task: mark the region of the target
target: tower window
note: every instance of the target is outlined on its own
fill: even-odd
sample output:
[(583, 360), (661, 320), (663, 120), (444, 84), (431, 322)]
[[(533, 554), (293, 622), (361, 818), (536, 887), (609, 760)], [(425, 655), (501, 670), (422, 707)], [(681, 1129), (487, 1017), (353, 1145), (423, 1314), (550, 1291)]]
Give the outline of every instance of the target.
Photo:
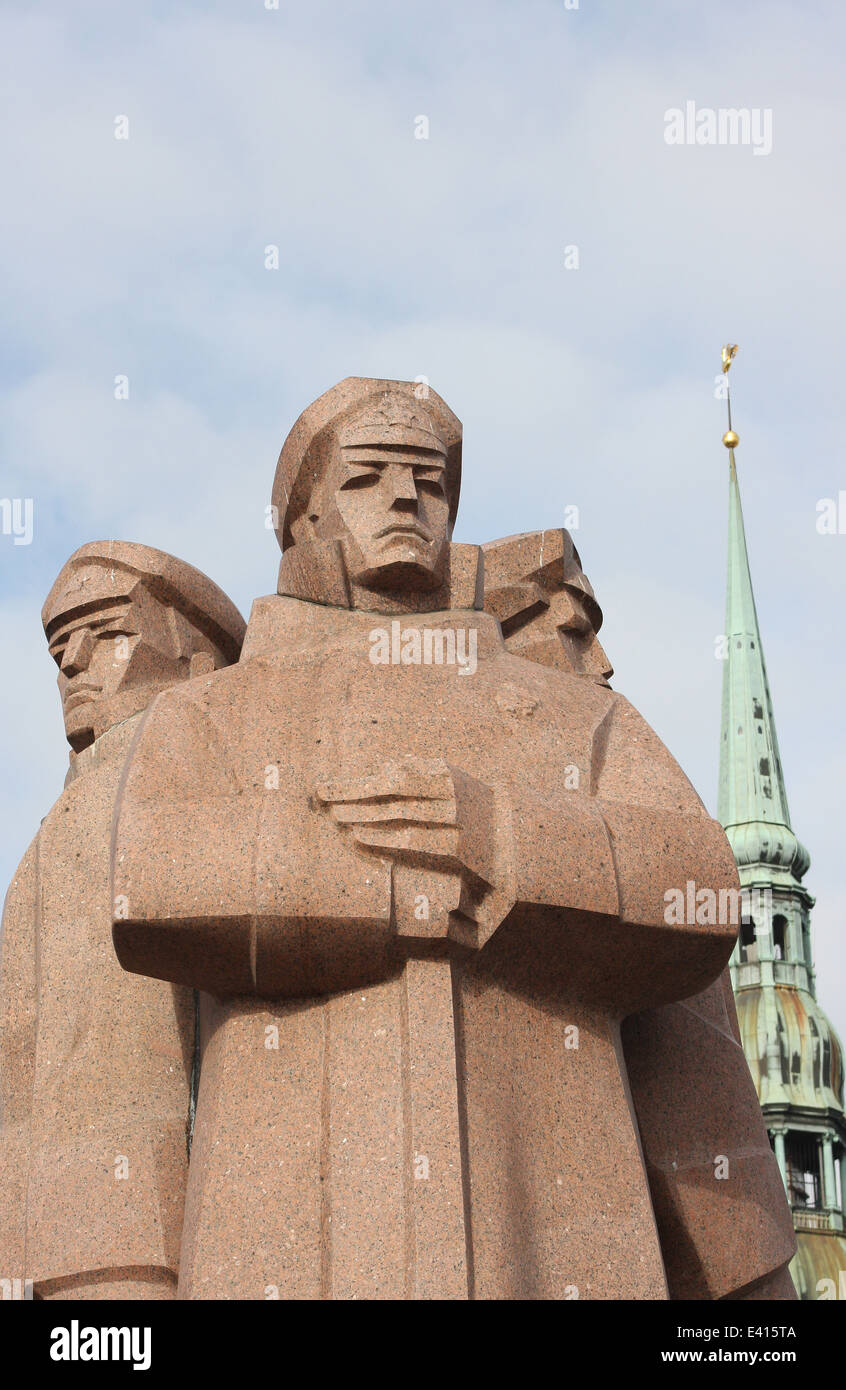
[(763, 719), (763, 711), (761, 702), (757, 699), (753, 699), (753, 717), (756, 719)]
[(773, 934), (774, 960), (787, 960), (787, 920), (783, 915), (776, 915), (773, 920)]
[(758, 959), (758, 952), (755, 923), (750, 917), (741, 917), (739, 940), (740, 959), (742, 963), (755, 963)]
[(785, 1144), (788, 1194), (791, 1206), (807, 1210), (820, 1210), (822, 1206), (821, 1197), (821, 1163), (819, 1136), (794, 1131), (787, 1134)]
[(764, 776), (769, 776), (770, 772), (770, 766), (768, 758), (761, 758), (759, 761), (759, 773)]

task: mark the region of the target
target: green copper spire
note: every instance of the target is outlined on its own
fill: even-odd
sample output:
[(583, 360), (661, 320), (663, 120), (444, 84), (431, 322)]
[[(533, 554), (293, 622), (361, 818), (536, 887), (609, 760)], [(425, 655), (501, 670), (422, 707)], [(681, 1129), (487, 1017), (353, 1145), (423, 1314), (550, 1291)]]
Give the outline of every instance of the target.
[(799, 880), (809, 866), (809, 856), (792, 831), (772, 704), (751, 579), (733, 442), (729, 447), (729, 530), (726, 620), (725, 634), (727, 647), (723, 678), (718, 817), (725, 828), (738, 862), (768, 864), (787, 871)]
[[(846, 1191), (846, 1117), (843, 1104), (844, 1056), (838, 1036), (817, 1000), (809, 918), (815, 900), (801, 882), (810, 858), (792, 830), (750, 572), (735, 458), (738, 437), (732, 428), (729, 394), (729, 429), (722, 439), (729, 452), (729, 544), (718, 810), (737, 863), (743, 898), (739, 939), (730, 963), (740, 1036), (790, 1202), (799, 1248), (790, 1268), (801, 1298), (815, 1299), (832, 1287), (832, 1272), (846, 1267), (843, 1196)], [(723, 348), (723, 371), (727, 374), (737, 347)]]
[(732, 428), (729, 371), (738, 348), (730, 344), (722, 349), (722, 370), (726, 380), (728, 427), (722, 441), (729, 451), (729, 527), (725, 665), (723, 679), (718, 813), (740, 869), (762, 866), (770, 871), (764, 875), (767, 886), (780, 881), (799, 881), (810, 865), (810, 856), (792, 832), (769, 687), (751, 579), (735, 457), (739, 438)]

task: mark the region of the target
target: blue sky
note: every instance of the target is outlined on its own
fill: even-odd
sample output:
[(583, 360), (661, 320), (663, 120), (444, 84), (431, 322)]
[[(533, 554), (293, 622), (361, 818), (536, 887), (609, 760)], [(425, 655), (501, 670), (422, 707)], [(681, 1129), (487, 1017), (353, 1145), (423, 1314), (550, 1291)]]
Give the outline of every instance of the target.
[[(545, 0), (411, 6), (244, 0), (209, 3), (7, 3), (0, 18), (3, 156), (0, 496), (34, 498), (33, 544), (0, 536), (0, 611), (8, 666), (0, 694), (2, 875), (5, 882), (60, 787), (67, 759), (52, 667), (40, 627), (39, 608), (62, 562), (83, 541), (115, 536), (169, 549), (211, 574), (247, 613), (253, 597), (273, 590), (279, 550), (263, 524), (278, 448), (301, 408), (342, 376), (428, 377), (465, 423), (465, 472), (457, 539), (474, 541), (560, 523), (566, 505), (579, 506), (577, 544), (606, 615), (603, 637), (620, 688), (655, 726), (713, 811), (716, 793), (721, 669), (713, 645), (723, 626), (727, 491), (723, 408), (713, 395), (722, 342), (742, 344), (732, 375), (739, 464), (750, 553), (794, 827), (809, 848), (821, 1000), (846, 1032), (846, 884), (842, 848), (846, 674), (842, 640), (846, 536), (818, 535), (816, 503), (844, 488), (844, 97), (841, 68), (846, 19), (839, 4), (651, 3)], [(667, 146), (664, 112), (692, 100), (700, 107), (757, 107), (772, 110), (773, 151), (758, 158), (749, 146)], [(129, 375), (130, 399), (114, 400), (115, 375)], [(265, 270), (265, 246), (279, 246), (279, 270)], [(129, 117), (129, 140), (113, 138), (117, 116)], [(416, 116), (428, 117), (429, 139), (414, 139)], [(579, 269), (564, 267), (569, 245), (579, 246)]]

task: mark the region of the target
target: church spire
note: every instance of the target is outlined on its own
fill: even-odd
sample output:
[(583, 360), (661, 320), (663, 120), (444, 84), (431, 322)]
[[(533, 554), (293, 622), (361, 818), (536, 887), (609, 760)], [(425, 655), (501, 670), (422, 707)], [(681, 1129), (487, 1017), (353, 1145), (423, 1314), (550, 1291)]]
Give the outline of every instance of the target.
[(799, 1249), (790, 1269), (801, 1298), (816, 1299), (835, 1265), (841, 1270), (846, 1262), (843, 1203), (846, 1198), (846, 1119), (843, 1100), (844, 1053), (836, 1033), (816, 998), (810, 915), (814, 900), (801, 880), (810, 858), (791, 828), (767, 674), (751, 580), (735, 458), (738, 437), (732, 428), (727, 376), (737, 347), (723, 348), (730, 427), (722, 439), (729, 453), (729, 540), (718, 811), (737, 863), (743, 902), (738, 940), (730, 964), (740, 1036), (790, 1202)]
[(732, 428), (728, 374), (737, 346), (723, 348), (729, 428), (722, 440), (729, 453), (729, 541), (725, 638), (727, 646), (723, 680), (718, 816), (725, 828), (739, 864), (766, 864), (800, 879), (810, 865), (807, 852), (792, 832), (772, 704), (751, 579), (735, 456), (739, 438)]

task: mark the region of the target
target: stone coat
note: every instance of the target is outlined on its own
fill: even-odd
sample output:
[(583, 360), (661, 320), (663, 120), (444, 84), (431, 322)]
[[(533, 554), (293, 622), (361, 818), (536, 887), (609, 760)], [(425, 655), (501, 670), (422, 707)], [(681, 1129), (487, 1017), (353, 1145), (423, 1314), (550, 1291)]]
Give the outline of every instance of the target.
[(622, 1028), (623, 1048), (643, 1149), (671, 1299), (768, 1298), (793, 1300), (796, 1296), (787, 1268), (795, 1248), (795, 1235), (780, 1173), (766, 1131), (752, 1078), (741, 1043), (728, 970), (702, 994), (628, 1018)]
[(137, 715), (107, 732), (73, 761), (64, 793), (46, 816), (11, 885), (4, 908), (0, 981), (0, 1166), (4, 1196), (0, 1229), (0, 1269), (32, 1280), (36, 1297), (169, 1297), (175, 1289), (187, 1167), (187, 1131), (194, 1038), (194, 1010), (191, 992), (122, 971), (112, 946), (109, 853), (113, 804), (126, 753), (140, 721)]
[[(668, 1288), (619, 1036), (624, 1016), (701, 992), (720, 974), (734, 943), (732, 926), (667, 925), (664, 892), (691, 879), (716, 891), (738, 882), (727, 842), (660, 741), (624, 699), (608, 689), (506, 653), (496, 620), (471, 611), (404, 616), (403, 628), (466, 627), (478, 635), (478, 668), (472, 675), (450, 665), (373, 664), (368, 657), (377, 616), (274, 596), (256, 601), (240, 664), (160, 696), (145, 717), (116, 808), (113, 890), (127, 905), (114, 927), (118, 955), (127, 968), (206, 990), (202, 1068), (180, 1277), (181, 1297), (474, 1297), (668, 1297)], [(482, 790), (469, 814), (490, 820), (496, 865), (475, 922), (455, 909), (415, 928), (399, 899), (410, 883), (433, 883), (433, 862), (370, 851), (329, 814), (316, 790), (334, 777), (365, 777), (410, 755), (440, 760)]]

